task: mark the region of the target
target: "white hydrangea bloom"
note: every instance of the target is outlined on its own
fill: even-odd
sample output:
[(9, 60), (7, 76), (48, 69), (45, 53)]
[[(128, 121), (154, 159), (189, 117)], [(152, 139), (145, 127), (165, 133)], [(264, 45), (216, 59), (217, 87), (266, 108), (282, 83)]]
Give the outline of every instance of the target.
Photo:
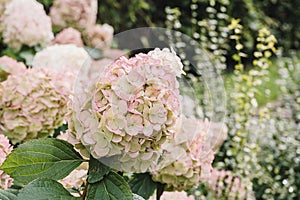
[(33, 59), (32, 64), (34, 68), (44, 68), (54, 73), (59, 80), (56, 80), (63, 83), (70, 91), (74, 91), (73, 90), (74, 83), (76, 79), (81, 68), (86, 66), (88, 67), (91, 63), (91, 59), (87, 52), (82, 48), (76, 46), (72, 44), (66, 45), (56, 45), (50, 46), (44, 49), (36, 54)]
[(51, 19), (46, 14), (44, 10), (43, 5), (35, 0), (12, 0), (6, 7), (3, 17), (1, 18), (2, 22), (3, 30), (2, 37), (3, 35), (3, 42), (18, 51), (23, 45), (31, 46), (41, 45), (43, 46), (49, 44), (54, 37), (52, 31)]

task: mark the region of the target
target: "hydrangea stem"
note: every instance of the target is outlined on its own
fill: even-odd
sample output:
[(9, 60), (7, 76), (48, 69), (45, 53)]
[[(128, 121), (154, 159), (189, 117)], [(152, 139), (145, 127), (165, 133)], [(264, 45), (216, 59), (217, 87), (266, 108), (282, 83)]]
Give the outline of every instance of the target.
[(157, 183), (157, 189), (156, 196), (156, 200), (160, 200), (160, 198), (162, 195), (164, 191), (165, 185), (166, 184)]

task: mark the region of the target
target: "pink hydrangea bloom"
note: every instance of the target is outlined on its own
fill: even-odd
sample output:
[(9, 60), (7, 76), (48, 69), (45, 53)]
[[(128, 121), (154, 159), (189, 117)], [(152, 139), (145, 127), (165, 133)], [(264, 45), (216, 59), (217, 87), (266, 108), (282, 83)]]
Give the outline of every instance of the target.
[(38, 45), (47, 45), (53, 38), (51, 19), (46, 14), (44, 10), (43, 5), (39, 3), (35, 0), (13, 0), (7, 5), (2, 19), (3, 23), (3, 39), (4, 43), (16, 50), (20, 49), (22, 45), (26, 45), (31, 47)]
[[(13, 148), (10, 144), (8, 138), (2, 134), (0, 134), (0, 166), (2, 165), (6, 158), (8, 154), (10, 154), (13, 149)], [(0, 189), (4, 189), (5, 190), (12, 186), (13, 182), (13, 180), (10, 176), (6, 174), (1, 170), (0, 171)]]
[(97, 0), (54, 0), (53, 6), (50, 9), (50, 14), (52, 21), (53, 25), (54, 25), (60, 28), (71, 27), (73, 27), (81, 31), (82, 31), (95, 24), (96, 23), (97, 11), (98, 7), (97, 6)]
[(200, 181), (205, 180), (211, 176), (212, 164), (214, 157), (214, 150), (211, 139), (213, 134), (217, 136), (223, 133), (214, 130), (210, 132), (210, 124), (215, 125), (207, 120), (203, 121), (192, 118), (187, 118), (182, 115), (181, 117), (181, 121), (178, 121), (174, 138), (162, 145), (162, 148), (164, 152), (160, 163), (151, 171), (153, 180), (166, 184), (168, 190), (186, 190), (198, 185)]
[(54, 44), (73, 44), (77, 46), (78, 47), (83, 47), (83, 42), (81, 38), (81, 33), (77, 30), (73, 28), (69, 27), (69, 28), (64, 29), (54, 37), (56, 38), (51, 42)]
[(26, 67), (23, 62), (18, 62), (12, 58), (11, 58), (7, 56), (3, 56), (1, 57), (0, 58), (0, 66), (4, 68), (5, 71), (6, 69), (8, 73), (13, 74), (20, 74), (25, 72), (26, 71)]
[(212, 171), (212, 175), (211, 176), (207, 181), (207, 185), (211, 190), (217, 199), (218, 198), (224, 198), (242, 200), (246, 200), (247, 194), (247, 189), (239, 177), (232, 175), (234, 174), (230, 171), (220, 170), (214, 168)]
[[(105, 163), (124, 171), (146, 171), (151, 165), (155, 165), (159, 156), (157, 151), (167, 138), (173, 135), (172, 129), (178, 118), (181, 112), (180, 107), (179, 84), (176, 78), (173, 68), (182, 65), (175, 54), (171, 63), (164, 60), (164, 56), (153, 58), (150, 51), (148, 54), (141, 53), (131, 58), (122, 57), (104, 69), (99, 78), (90, 90), (87, 100), (80, 100), (83, 104), (76, 105), (74, 109), (73, 121), (70, 123), (73, 128), (74, 137), (78, 139), (82, 144), (86, 146), (94, 157), (100, 159), (109, 158), (103, 162), (111, 162), (108, 160), (114, 160), (113, 163)], [(157, 55), (159, 51), (163, 54), (171, 52), (165, 50), (157, 50)], [(180, 62), (174, 64), (174, 60)], [(108, 159), (113, 156), (114, 159)]]
[(0, 83), (0, 132), (8, 137), (13, 144), (27, 140), (48, 136), (52, 134), (54, 130), (63, 124), (67, 111), (68, 94), (63, 92), (63, 85), (55, 85), (53, 81), (54, 80), (53, 75), (44, 70), (38, 69), (28, 69), (25, 73), (16, 75), (11, 75), (4, 81)]
[(95, 25), (90, 27), (85, 34), (86, 35), (85, 38), (87, 45), (91, 46), (92, 47), (100, 49), (104, 49), (110, 47), (112, 43), (114, 30), (113, 27), (107, 24), (99, 25), (101, 24), (97, 24)]
[[(170, 192), (165, 191), (160, 198), (160, 200), (195, 200), (194, 196), (190, 195), (190, 196), (184, 191), (178, 192), (180, 191), (176, 191)], [(156, 196), (151, 196), (149, 200), (156, 200)]]

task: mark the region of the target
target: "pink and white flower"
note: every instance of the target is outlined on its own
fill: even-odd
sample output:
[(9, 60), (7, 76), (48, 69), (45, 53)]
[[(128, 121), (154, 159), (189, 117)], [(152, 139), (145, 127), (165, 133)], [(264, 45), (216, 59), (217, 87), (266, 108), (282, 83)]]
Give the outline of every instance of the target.
[(174, 58), (175, 62), (170, 60), (164, 60), (165, 56), (151, 57), (152, 51), (147, 54), (140, 53), (131, 58), (122, 57), (103, 70), (98, 79), (91, 89), (86, 101), (82, 100), (83, 104), (76, 105), (75, 112), (70, 123), (73, 128), (73, 133), (74, 137), (81, 141), (89, 150), (92, 156), (99, 159), (114, 157), (115, 163), (108, 163), (121, 170), (126, 171), (137, 171), (139, 172), (148, 170), (150, 166), (155, 165), (159, 157), (158, 150), (168, 137), (173, 137), (173, 128), (181, 112), (180, 106), (170, 106), (169, 97), (172, 97), (176, 102), (180, 102), (180, 98), (178, 84), (176, 77), (180, 75), (172, 68), (178, 68), (178, 57), (165, 49), (163, 50), (155, 49), (156, 55), (170, 53)]
[(3, 17), (1, 17), (3, 28), (3, 32), (2, 34), (3, 38), (3, 42), (12, 48), (19, 51), (22, 45), (33, 46), (40, 45), (44, 46), (50, 43), (53, 38), (51, 19), (47, 16), (42, 4), (41, 4), (35, 0), (13, 0), (8, 4), (6, 5), (6, 9), (4, 13)]

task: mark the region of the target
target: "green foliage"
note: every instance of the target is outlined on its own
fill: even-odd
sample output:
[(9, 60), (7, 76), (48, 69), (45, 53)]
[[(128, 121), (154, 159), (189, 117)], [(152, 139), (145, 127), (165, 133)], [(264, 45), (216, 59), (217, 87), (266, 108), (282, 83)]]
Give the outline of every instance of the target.
[(106, 174), (107, 175), (110, 171), (110, 168), (100, 162), (91, 156), (89, 163), (89, 173), (88, 182), (91, 183), (95, 183), (102, 180)]
[(299, 154), (300, 138), (299, 132), (300, 128), (300, 83), (299, 85), (300, 75), (299, 56), (293, 53), (292, 53), (290, 58), (282, 58), (277, 62), (278, 68), (278, 72), (280, 76), (277, 81), (277, 89), (280, 94), (279, 100), (267, 104), (267, 111), (262, 109), (261, 109), (260, 113), (266, 116), (264, 120), (260, 122), (258, 130), (251, 129), (251, 131), (257, 131), (260, 136), (257, 141), (261, 149), (258, 153), (258, 162), (260, 167), (257, 178), (254, 181), (254, 187), (257, 199), (298, 199), (300, 195), (300, 191), (294, 188), (300, 188), (300, 167), (299, 169), (300, 158)]
[(124, 31), (133, 28), (138, 27), (149, 26), (153, 26), (151, 15), (152, 14), (148, 12), (154, 7), (145, 0), (125, 0), (121, 1), (109, 0), (98, 0), (99, 10), (98, 15), (98, 19), (99, 23), (105, 23), (112, 24), (116, 32)]
[(57, 199), (66, 200), (78, 200), (82, 198), (79, 198), (73, 197), (61, 184), (53, 180), (44, 178), (42, 179), (37, 179), (33, 181), (27, 185), (21, 190), (20, 191), (17, 197), (18, 200), (33, 200), (31, 199), (38, 200), (43, 200), (47, 199), (52, 200), (59, 200)]
[(0, 199), (3, 200), (17, 200), (17, 196), (14, 194), (6, 190), (0, 190)]
[(300, 1), (290, 0), (263, 0), (261, 1), (256, 1), (257, 10), (262, 10), (260, 11), (264, 13), (265, 17), (261, 19), (265, 22), (265, 23), (272, 31), (279, 40), (279, 44), (287, 50), (291, 48), (294, 49), (300, 49), (300, 20), (299, 22), (300, 15), (299, 11), (300, 7)]
[(36, 0), (39, 2), (43, 4), (44, 6), (44, 10), (45, 8), (46, 12), (49, 12), (49, 10), (52, 5), (54, 0)]
[(107, 200), (132, 200), (133, 196), (128, 185), (122, 176), (121, 176), (115, 172), (111, 171), (107, 176), (106, 174), (102, 180), (88, 186), (87, 195), (88, 196), (86, 196), (88, 200), (96, 199)]
[(149, 173), (146, 173), (142, 174), (134, 174), (131, 178), (129, 182), (129, 185), (133, 193), (135, 193), (141, 196), (146, 199), (147, 199), (153, 194), (155, 190), (157, 185), (152, 179), (151, 175)]
[(37, 178), (50, 178), (56, 180), (62, 179), (66, 176), (83, 162), (83, 160), (79, 154), (74, 150), (72, 145), (64, 141), (51, 138), (46, 139), (42, 139), (34, 140), (20, 145), (10, 154), (2, 165), (0, 169), (14, 178), (15, 184), (19, 185), (23, 185), (28, 183), (32, 181)]

